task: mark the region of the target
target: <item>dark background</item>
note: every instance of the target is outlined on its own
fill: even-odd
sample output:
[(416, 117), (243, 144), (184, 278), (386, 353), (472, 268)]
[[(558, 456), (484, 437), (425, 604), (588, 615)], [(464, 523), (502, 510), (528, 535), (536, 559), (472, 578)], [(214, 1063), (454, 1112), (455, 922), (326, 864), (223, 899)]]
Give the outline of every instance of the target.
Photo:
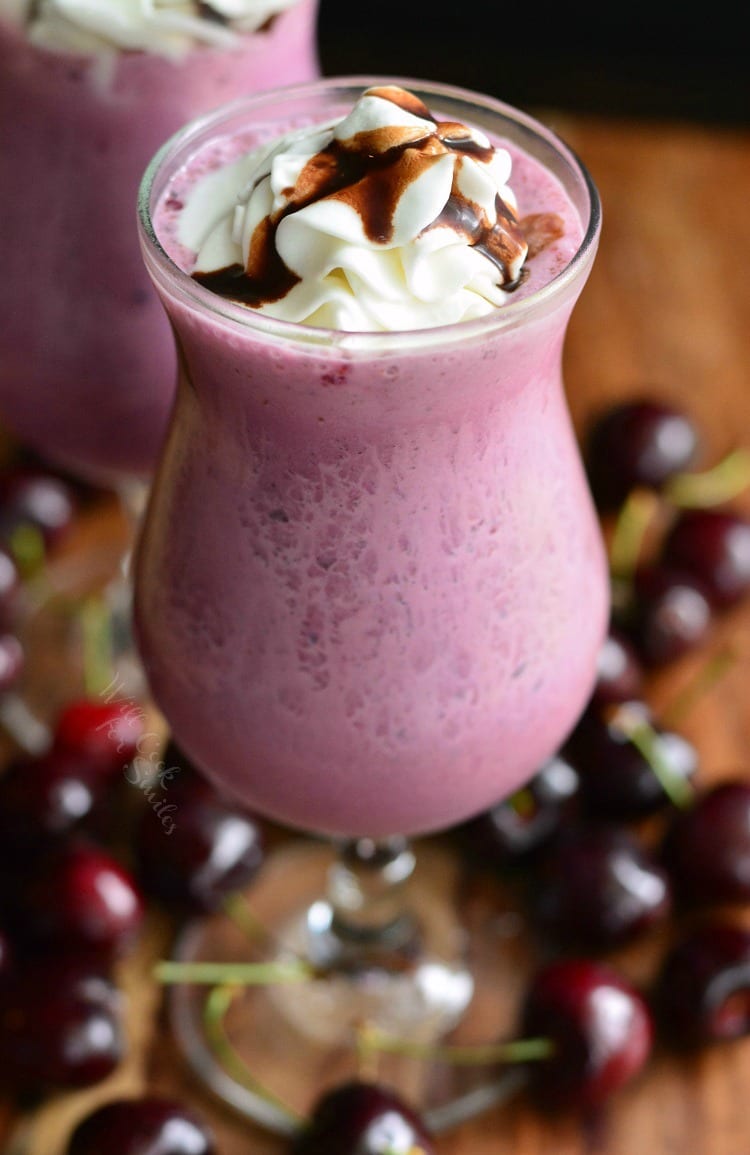
[(750, 125), (750, 42), (744, 5), (704, 0), (664, 0), (602, 1), (599, 7), (562, 4), (554, 12), (544, 5), (486, 0), (451, 0), (447, 16), (440, 5), (404, 0), (320, 0), (319, 41), (323, 74), (386, 74), (447, 82), (478, 90), (530, 111), (544, 106), (614, 116), (664, 117), (711, 124)]

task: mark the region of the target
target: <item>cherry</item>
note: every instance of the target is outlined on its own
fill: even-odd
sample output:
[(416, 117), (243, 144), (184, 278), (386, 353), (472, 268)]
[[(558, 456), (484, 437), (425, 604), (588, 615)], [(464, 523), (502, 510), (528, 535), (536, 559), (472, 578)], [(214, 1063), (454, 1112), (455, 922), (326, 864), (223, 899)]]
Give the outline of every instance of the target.
[(62, 480), (82, 504), (88, 504), (110, 493), (109, 489), (91, 480), (70, 471), (58, 463), (50, 460), (27, 445), (16, 445), (13, 461), (7, 467), (12, 471), (38, 474)]
[(216, 1155), (217, 1149), (215, 1139), (206, 1122), (184, 1104), (168, 1098), (151, 1096), (138, 1099), (117, 1099), (100, 1106), (84, 1118), (76, 1127), (66, 1148), (65, 1155), (144, 1155)]
[(83, 756), (62, 750), (51, 749), (39, 755), (21, 756), (11, 763), (0, 778), (0, 854), (28, 849), (46, 838), (65, 835), (91, 818), (104, 796), (105, 784), (90, 761)]
[(629, 831), (615, 826), (587, 824), (569, 828), (547, 852), (531, 882), (529, 902), (533, 921), (539, 932), (568, 947), (583, 947), (594, 951), (605, 950), (632, 941), (666, 919), (671, 911), (671, 889), (668, 874)]
[(71, 838), (39, 855), (24, 879), (20, 880), (11, 913), (18, 933), (31, 947), (84, 951), (106, 960), (121, 955), (131, 947), (143, 924), (145, 910), (142, 897), (129, 871), (114, 859), (110, 853), (79, 838)]
[(227, 897), (250, 883), (264, 861), (264, 836), (262, 826), (252, 814), (222, 796), (178, 754), (170, 750), (165, 759), (166, 772), (173, 775), (180, 766), (180, 775), (172, 782), (165, 779), (163, 789), (156, 789), (138, 819), (134, 839), (134, 854), (137, 876), (145, 893), (181, 915), (215, 911)]
[(690, 574), (701, 583), (715, 609), (723, 609), (735, 605), (750, 591), (750, 519), (736, 512), (720, 509), (697, 509), (682, 511), (664, 538), (661, 555), (664, 563)]
[(675, 813), (665, 835), (662, 849), (664, 862), (672, 876), (676, 892), (684, 905), (699, 906), (727, 903), (744, 903), (750, 901), (750, 782), (742, 779), (728, 779), (715, 784), (698, 794), (690, 807)]
[(7, 630), (14, 625), (18, 609), (21, 581), (17, 564), (8, 549), (0, 546), (0, 628)]
[[(602, 712), (590, 709), (581, 718), (566, 746), (568, 758), (579, 774), (581, 803), (585, 812), (593, 817), (622, 822), (636, 821), (664, 810), (671, 801), (651, 763), (617, 723), (616, 716), (610, 719)], [(660, 758), (677, 784), (690, 783), (699, 769), (698, 752), (691, 742), (681, 735), (663, 728), (651, 718), (651, 712), (644, 702), (628, 703), (628, 710), (639, 712), (650, 727), (658, 748)]]
[(642, 663), (648, 668), (661, 667), (696, 649), (707, 639), (712, 624), (713, 614), (708, 594), (698, 579), (685, 571), (675, 569), (658, 561), (638, 569), (634, 576), (632, 598), (622, 617), (622, 626), (634, 645)]
[(545, 1111), (599, 1109), (610, 1096), (639, 1073), (650, 1056), (653, 1042), (653, 1025), (650, 1011), (644, 997), (610, 966), (587, 959), (572, 958), (554, 961), (540, 969), (530, 982), (521, 1010), (520, 1037), (541, 1037), (550, 1040), (554, 1048), (550, 1058), (528, 1064), (530, 1099)]
[(578, 793), (579, 781), (577, 772), (561, 753), (550, 758), (524, 788), (459, 827), (456, 831), (468, 857), (481, 866), (492, 866), (500, 869), (526, 863), (547, 844), (572, 811)]
[(25, 651), (19, 638), (12, 633), (0, 633), (0, 693), (3, 693), (16, 685), (25, 669)]
[(123, 1057), (124, 1043), (121, 1019), (122, 1007), (116, 988), (107, 974), (78, 959), (63, 956), (42, 960), (24, 960), (24, 967), (17, 967), (9, 983), (0, 988), (0, 1084), (17, 1094), (43, 1094), (51, 1090), (84, 1087), (97, 1083), (113, 1072)]
[(584, 441), (583, 452), (592, 494), (599, 508), (604, 511), (616, 510), (636, 486), (659, 490), (670, 478), (689, 468), (697, 455), (699, 440), (696, 425), (686, 413), (666, 403), (638, 396), (609, 407), (592, 420)]
[(655, 981), (652, 998), (661, 1038), (679, 1048), (694, 1048), (750, 1034), (750, 930), (725, 920), (711, 919), (684, 932), (665, 955)]
[(7, 542), (20, 527), (30, 526), (39, 531), (46, 547), (53, 547), (59, 542), (73, 523), (77, 510), (77, 504), (72, 488), (63, 478), (41, 469), (28, 466), (19, 466), (6, 470), (0, 477), (0, 537)]
[(309, 1125), (291, 1144), (291, 1155), (434, 1155), (435, 1150), (433, 1141), (420, 1117), (395, 1091), (373, 1083), (351, 1081), (335, 1088), (323, 1096), (315, 1106)]
[(4, 928), (0, 926), (0, 986), (4, 983), (8, 981), (13, 969), (13, 950), (10, 936)]
[(137, 704), (126, 700), (100, 700), (88, 698), (80, 698), (69, 702), (61, 711), (56, 720), (53, 737), (55, 747), (94, 761), (113, 774), (123, 770), (136, 756), (140, 742), (145, 732), (145, 713)]
[(615, 625), (611, 624), (607, 635), (599, 651), (595, 685), (589, 705), (597, 710), (607, 706), (641, 698), (644, 682), (644, 673), (641, 662), (635, 647), (626, 634)]

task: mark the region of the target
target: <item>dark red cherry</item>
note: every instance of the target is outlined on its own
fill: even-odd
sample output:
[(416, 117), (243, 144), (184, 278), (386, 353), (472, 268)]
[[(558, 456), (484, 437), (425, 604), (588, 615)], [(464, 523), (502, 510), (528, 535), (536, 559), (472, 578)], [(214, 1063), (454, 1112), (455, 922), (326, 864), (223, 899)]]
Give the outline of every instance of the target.
[(207, 1122), (184, 1103), (168, 1098), (151, 1096), (138, 1099), (116, 1099), (97, 1108), (77, 1125), (65, 1150), (65, 1155), (216, 1155), (217, 1149), (215, 1138)]
[(537, 1106), (550, 1111), (596, 1110), (642, 1070), (651, 1054), (653, 1039), (653, 1027), (650, 1011), (644, 997), (610, 966), (586, 959), (565, 959), (546, 964), (532, 979), (521, 1007), (519, 1038), (537, 1037), (550, 1040), (554, 1050), (549, 1058), (528, 1064), (530, 1096)]
[(707, 593), (698, 580), (688, 573), (655, 562), (638, 570), (634, 576), (632, 598), (622, 618), (622, 626), (633, 643), (641, 661), (648, 668), (661, 667), (698, 648), (707, 640), (712, 626), (713, 613)]
[(144, 891), (169, 909), (182, 915), (216, 910), (229, 895), (245, 887), (252, 881), (264, 860), (264, 832), (259, 820), (235, 803), (222, 797), (211, 784), (185, 763), (173, 763), (170, 756), (163, 775), (144, 795), (145, 804), (139, 816), (135, 834), (134, 851), (137, 876)]
[(105, 784), (94, 765), (82, 755), (51, 749), (41, 754), (20, 757), (11, 763), (0, 778), (0, 858), (10, 851), (29, 848), (47, 838), (65, 835), (91, 818), (105, 791)]
[(644, 671), (635, 647), (628, 637), (616, 625), (611, 625), (607, 635), (599, 651), (596, 681), (590, 704), (593, 708), (598, 709), (611, 705), (639, 699), (642, 695), (644, 683)]
[(0, 927), (0, 985), (6, 983), (10, 978), (13, 968), (13, 949), (10, 936), (5, 928)]
[[(636, 821), (662, 811), (669, 805), (672, 794), (665, 792), (664, 783), (654, 770), (652, 763), (617, 723), (617, 717), (590, 710), (583, 715), (566, 746), (567, 756), (579, 775), (581, 804), (585, 812), (592, 817), (619, 822)], [(686, 784), (691, 783), (699, 770), (699, 755), (694, 745), (682, 735), (663, 728), (653, 720), (650, 709), (641, 701), (624, 705), (630, 713), (637, 712), (649, 727), (658, 749), (660, 767), (667, 768), (677, 790), (683, 792)]]
[(741, 1037), (750, 1033), (750, 930), (725, 920), (712, 919), (684, 932), (663, 958), (654, 986), (653, 999), (660, 1037), (674, 1046), (692, 1048)]
[(29, 944), (50, 953), (57, 949), (86, 952), (106, 960), (121, 955), (132, 946), (142, 927), (146, 910), (141, 893), (129, 871), (107, 851), (82, 840), (71, 838), (59, 846), (54, 846), (35, 860), (25, 878), (19, 879), (14, 919), (17, 930)]
[(105, 973), (92, 969), (91, 963), (63, 957), (52, 956), (42, 961), (24, 960), (24, 966), (17, 966), (10, 982), (0, 987), (0, 1086), (16, 1094), (44, 1094), (51, 1090), (85, 1087), (99, 1082), (115, 1070), (125, 1053), (121, 1003), (112, 981)]
[(691, 806), (674, 814), (663, 843), (663, 860), (671, 875), (676, 893), (685, 905), (696, 906), (750, 902), (750, 779), (732, 779), (722, 781), (704, 790), (696, 796)]
[(698, 431), (692, 419), (679, 408), (660, 401), (637, 396), (605, 409), (593, 418), (585, 436), (583, 450), (590, 486), (596, 503), (602, 510), (613, 511), (620, 507), (632, 490), (637, 487), (660, 489), (670, 478), (689, 468), (696, 458), (699, 445)]
[(21, 585), (21, 580), (17, 565), (12, 555), (8, 549), (0, 545), (0, 630), (6, 631), (14, 627), (19, 607), (19, 593)]
[(750, 518), (739, 513), (722, 509), (696, 509), (681, 512), (669, 530), (662, 545), (662, 560), (666, 565), (690, 574), (700, 582), (715, 608), (722, 609), (735, 605), (750, 591)]
[(393, 1090), (371, 1083), (353, 1081), (337, 1087), (323, 1096), (314, 1109), (309, 1125), (291, 1144), (291, 1155), (435, 1155), (435, 1148), (431, 1137), (416, 1111)]
[(56, 721), (53, 737), (55, 747), (95, 762), (114, 773), (121, 771), (134, 759), (146, 728), (146, 716), (143, 707), (137, 703), (126, 700), (109, 701), (102, 699), (80, 698), (69, 702), (61, 711)]
[(0, 633), (0, 694), (4, 693), (14, 687), (18, 682), (25, 668), (25, 652), (22, 642), (14, 633)]
[(502, 869), (526, 863), (546, 845), (573, 811), (578, 792), (579, 782), (577, 772), (561, 753), (550, 758), (525, 787), (469, 821), (456, 830), (467, 857), (477, 865)]
[(38, 531), (47, 547), (55, 546), (66, 533), (74, 521), (77, 510), (77, 503), (72, 487), (61, 477), (33, 467), (17, 467), (6, 471), (0, 475), (0, 538), (8, 543), (20, 527), (32, 527)]
[(592, 951), (608, 950), (638, 938), (668, 917), (672, 908), (670, 880), (667, 873), (632, 833), (619, 827), (582, 823), (565, 831), (547, 852), (531, 880), (529, 903), (533, 922), (539, 932), (568, 949), (580, 947)]
[(205, 777), (183, 751), (171, 734), (164, 747), (161, 757), (156, 766), (158, 780), (164, 788), (168, 788), (170, 792), (184, 785), (189, 791), (197, 779), (206, 786), (207, 782)]

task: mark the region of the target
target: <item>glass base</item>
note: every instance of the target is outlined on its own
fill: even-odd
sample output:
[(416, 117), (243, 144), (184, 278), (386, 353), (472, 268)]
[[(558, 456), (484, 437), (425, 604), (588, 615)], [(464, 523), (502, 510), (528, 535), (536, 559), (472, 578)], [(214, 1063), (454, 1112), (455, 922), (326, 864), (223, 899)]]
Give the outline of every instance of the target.
[(425, 840), (417, 845), (416, 866), (404, 892), (405, 903), (415, 915), (419, 934), (407, 943), (354, 950), (350, 956), (320, 957), (334, 913), (326, 895), (336, 857), (332, 847), (302, 838), (273, 851), (249, 891), (233, 904), (233, 915), (221, 914), (189, 924), (178, 939), (174, 959), (183, 963), (275, 963), (288, 970), (302, 959), (318, 968), (314, 977), (230, 988), (219, 1044), (211, 1017), (211, 986), (181, 983), (170, 988), (170, 1013), (178, 1044), (193, 1072), (227, 1105), (277, 1134), (292, 1135), (323, 1092), (353, 1077), (372, 1079), (393, 1087), (422, 1112), (435, 1132), (473, 1115), (513, 1092), (520, 1081), (518, 1071), (452, 1065), (423, 1052), (436, 1045), (496, 1042), (512, 1035), (521, 979), (527, 965), (519, 915), (495, 893), (489, 908), (478, 892), (472, 897), (462, 892), (467, 880), (453, 850)]

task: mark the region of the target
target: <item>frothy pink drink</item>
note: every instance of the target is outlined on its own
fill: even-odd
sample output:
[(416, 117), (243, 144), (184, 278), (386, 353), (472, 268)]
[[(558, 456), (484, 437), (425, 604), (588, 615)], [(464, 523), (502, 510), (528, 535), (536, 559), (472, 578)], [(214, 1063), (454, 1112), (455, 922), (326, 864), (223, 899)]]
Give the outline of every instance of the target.
[[(174, 5), (159, 19), (159, 4), (120, 6), (112, 19), (132, 16), (133, 26), (107, 28), (107, 0), (101, 3), (101, 22), (91, 27), (92, 7), (83, 5), (82, 25), (66, 22), (53, 0), (41, 0), (33, 26), (11, 18), (0, 3), (0, 133), (3, 142), (0, 212), (3, 228), (3, 275), (0, 287), (0, 418), (18, 437), (54, 461), (100, 481), (126, 474), (148, 476), (155, 465), (174, 395), (177, 362), (170, 328), (144, 269), (137, 240), (136, 199), (141, 176), (154, 151), (185, 122), (229, 100), (279, 84), (312, 80), (319, 75), (316, 41), (317, 0), (264, 5), (275, 13), (253, 33), (235, 29), (207, 5)], [(142, 24), (149, 10), (156, 25)], [(251, 10), (258, 0), (233, 7)]]
[[(286, 127), (347, 116), (362, 87), (342, 79), (248, 103), (189, 130), (155, 160), (144, 184), (141, 206), (144, 256), (176, 334), (181, 367), (177, 406), (152, 493), (136, 565), (136, 634), (152, 691), (181, 746), (213, 779), (257, 810), (295, 828), (348, 837), (426, 833), (461, 821), (517, 789), (563, 741), (589, 698), (608, 613), (607, 562), (562, 389), (561, 356), (566, 326), (594, 258), (600, 224), (597, 196), (580, 164), (545, 127), (487, 97), (414, 83), (408, 100), (376, 88), (375, 128), (360, 111), (335, 140), (295, 143), (277, 160), (277, 207), (262, 221), (257, 208), (274, 182), (257, 163), (226, 223), (217, 209), (201, 243), (190, 243), (198, 205), (218, 202), (225, 173), (248, 177), (239, 158), (253, 142), (267, 141)], [(424, 156), (427, 183), (439, 169), (447, 198), (434, 227), (422, 227), (413, 166)], [(459, 129), (474, 124), (503, 150), (511, 188), (485, 146)], [(421, 240), (418, 249), (396, 243), (414, 216)], [(422, 326), (427, 308), (469, 318)], [(359, 333), (317, 323), (356, 315)], [(389, 332), (382, 321), (393, 304), (402, 329)], [(377, 121), (395, 100), (397, 129)], [(370, 277), (353, 302), (343, 286)], [(317, 282), (303, 271), (319, 261), (326, 271)], [(438, 122), (432, 135), (418, 124), (427, 112)], [(372, 173), (363, 158), (381, 156)], [(478, 251), (466, 256), (465, 233)]]

